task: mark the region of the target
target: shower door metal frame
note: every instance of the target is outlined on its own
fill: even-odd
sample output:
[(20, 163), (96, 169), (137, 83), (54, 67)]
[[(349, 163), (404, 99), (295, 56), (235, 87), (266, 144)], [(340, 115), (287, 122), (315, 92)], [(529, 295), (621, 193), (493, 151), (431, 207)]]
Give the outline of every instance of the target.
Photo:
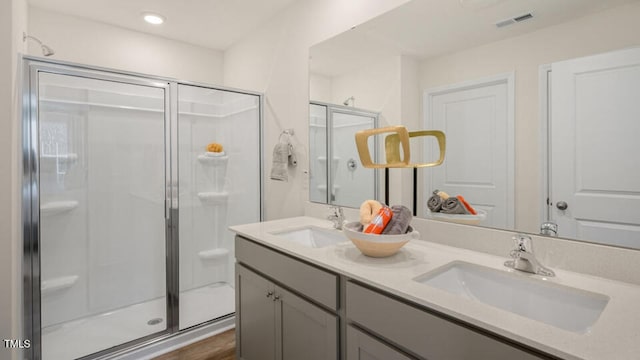
[[(331, 164), (333, 157), (333, 125), (334, 113), (360, 116), (373, 118), (373, 128), (379, 127), (379, 113), (369, 110), (317, 101), (310, 101), (310, 105), (324, 106), (326, 110), (326, 122), (325, 135), (327, 144), (326, 151), (326, 169), (327, 179), (326, 204), (333, 205), (331, 198), (331, 191), (333, 188)], [(378, 169), (374, 169), (374, 199), (379, 200), (379, 173)], [(379, 155), (378, 142), (378, 137), (373, 137), (374, 145), (374, 161), (377, 161)]]
[(41, 72), (164, 89), (165, 189), (171, 189), (165, 196), (166, 311), (167, 329), (79, 358), (83, 360), (96, 359), (107, 359), (125, 354), (194, 330), (206, 327), (218, 322), (235, 317), (235, 312), (185, 329), (179, 330), (179, 259), (178, 218), (179, 210), (178, 197), (179, 189), (170, 185), (178, 180), (178, 106), (177, 89), (178, 85), (191, 85), (215, 90), (239, 93), (258, 97), (259, 111), (259, 142), (258, 147), (260, 164), (259, 168), (260, 180), (258, 185), (259, 197), (259, 221), (262, 221), (264, 212), (264, 185), (263, 116), (264, 96), (260, 93), (137, 73), (22, 55), (21, 67), (22, 87), (22, 220), (23, 242), (22, 280), (23, 308), (23, 329), (24, 339), (30, 339), (32, 346), (24, 351), (24, 360), (38, 360), (42, 359), (41, 348), (41, 309), (40, 228), (39, 129), (38, 106), (39, 92), (37, 75)]

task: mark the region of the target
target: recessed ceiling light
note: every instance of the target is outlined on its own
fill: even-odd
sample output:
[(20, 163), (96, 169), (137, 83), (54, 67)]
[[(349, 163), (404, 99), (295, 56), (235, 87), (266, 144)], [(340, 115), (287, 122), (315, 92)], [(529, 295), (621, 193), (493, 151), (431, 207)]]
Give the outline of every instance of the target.
[(158, 14), (154, 13), (142, 13), (143, 17), (146, 22), (155, 25), (159, 25), (163, 23), (164, 23), (165, 19), (164, 17)]

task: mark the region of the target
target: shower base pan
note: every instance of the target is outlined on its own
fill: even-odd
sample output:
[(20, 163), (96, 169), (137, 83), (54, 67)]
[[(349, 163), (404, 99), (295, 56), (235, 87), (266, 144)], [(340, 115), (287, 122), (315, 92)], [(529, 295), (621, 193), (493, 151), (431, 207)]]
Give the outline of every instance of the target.
[[(42, 329), (42, 360), (57, 360), (74, 359), (94, 353), (139, 338), (164, 330), (166, 326), (166, 303), (164, 297), (97, 315), (47, 327)], [(206, 321), (230, 314), (235, 311), (234, 289), (228, 283), (211, 285), (186, 291), (180, 294), (180, 329), (184, 329)]]

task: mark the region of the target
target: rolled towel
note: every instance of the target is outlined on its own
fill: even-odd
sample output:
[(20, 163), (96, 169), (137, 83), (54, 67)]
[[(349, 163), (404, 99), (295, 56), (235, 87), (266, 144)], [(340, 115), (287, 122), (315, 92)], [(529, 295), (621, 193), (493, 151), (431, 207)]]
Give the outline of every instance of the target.
[(379, 212), (383, 205), (379, 202), (375, 200), (366, 200), (361, 204), (360, 209), (360, 223), (365, 226), (369, 224), (375, 215)]
[(448, 199), (450, 197), (446, 192), (442, 191), (436, 189), (433, 193), (438, 195), (444, 200)]
[(274, 147), (273, 154), (272, 167), (270, 177), (273, 180), (288, 181), (288, 177), (287, 168), (289, 152), (289, 145), (286, 143), (279, 143)]
[(412, 219), (412, 214), (411, 210), (404, 206), (400, 205), (392, 205), (391, 208), (393, 215), (391, 219), (384, 229), (382, 234), (394, 235), (401, 234), (405, 234), (408, 229)]
[(439, 195), (435, 194), (428, 199), (427, 206), (431, 212), (440, 212), (444, 201)]
[(468, 212), (464, 206), (457, 197), (449, 197), (448, 199), (444, 201), (443, 206), (442, 204), (441, 212), (447, 214), (468, 214)]

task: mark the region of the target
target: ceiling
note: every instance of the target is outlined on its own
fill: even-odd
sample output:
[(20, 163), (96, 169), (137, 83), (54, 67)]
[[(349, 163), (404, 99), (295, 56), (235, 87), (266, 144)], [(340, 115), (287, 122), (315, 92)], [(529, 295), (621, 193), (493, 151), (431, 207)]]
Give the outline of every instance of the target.
[[(297, 0), (27, 0), (30, 5), (48, 10), (84, 18), (193, 44), (213, 49), (224, 50), (261, 25), (267, 22), (271, 17)], [(167, 18), (164, 24), (156, 26), (145, 23), (140, 15), (144, 12), (156, 12)]]
[[(349, 31), (312, 47), (311, 52), (311, 72), (327, 76), (337, 76), (365, 66), (374, 59), (384, 56), (395, 55), (410, 55), (420, 59), (424, 59), (520, 35), (564, 22), (637, 0), (457, 0), (414, 0), (367, 22)], [(534, 18), (498, 29), (494, 23), (517, 16), (531, 12)]]

